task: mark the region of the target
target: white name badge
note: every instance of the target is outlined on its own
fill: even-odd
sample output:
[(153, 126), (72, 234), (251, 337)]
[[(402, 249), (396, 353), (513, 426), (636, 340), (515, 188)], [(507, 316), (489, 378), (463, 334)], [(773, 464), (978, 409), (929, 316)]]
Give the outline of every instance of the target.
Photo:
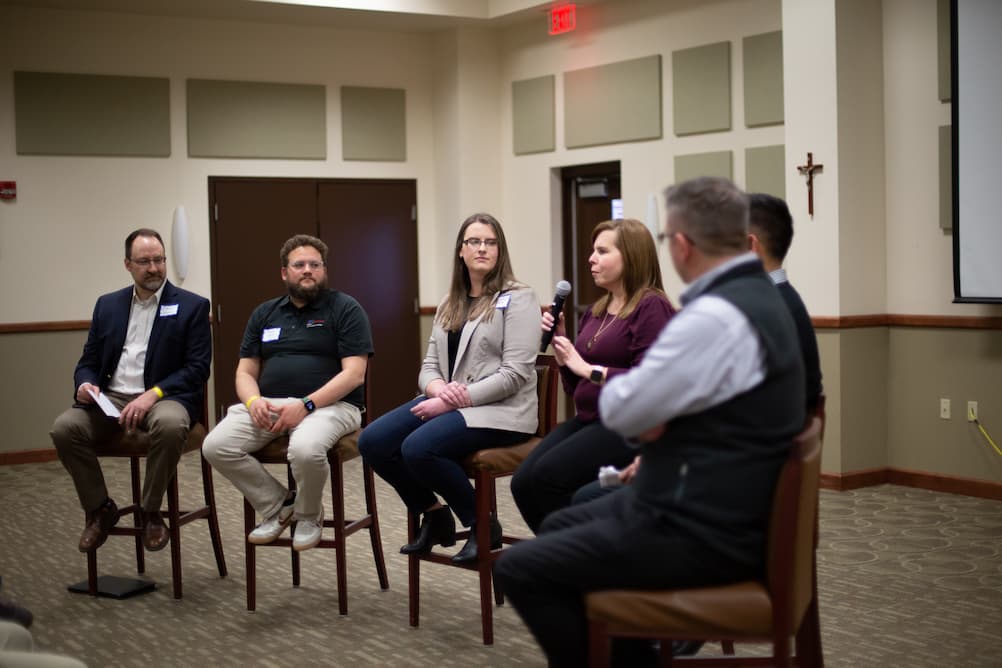
[(264, 328), (262, 335), (262, 342), (276, 341), (279, 339), (281, 327), (275, 327), (273, 328)]
[(510, 294), (505, 294), (498, 297), (495, 308), (498, 309), (502, 309), (507, 308), (510, 302), (511, 296)]
[(179, 305), (175, 303), (176, 304), (166, 304), (160, 306), (159, 315), (161, 317), (166, 317), (173, 316), (177, 315)]

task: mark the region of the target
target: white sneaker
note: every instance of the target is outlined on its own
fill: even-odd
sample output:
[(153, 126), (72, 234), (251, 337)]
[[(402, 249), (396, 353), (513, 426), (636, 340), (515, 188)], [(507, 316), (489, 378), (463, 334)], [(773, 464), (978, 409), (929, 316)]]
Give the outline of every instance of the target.
[(278, 538), (290, 523), (293, 515), (294, 508), (294, 504), (290, 504), (281, 506), (278, 512), (258, 525), (247, 537), (248, 542), (258, 545), (269, 544)]
[(293, 549), (297, 551), (303, 551), (315, 547), (320, 541), (322, 536), (323, 522), (323, 508), (320, 512), (316, 519), (306, 520), (298, 520), (295, 529), (293, 539)]

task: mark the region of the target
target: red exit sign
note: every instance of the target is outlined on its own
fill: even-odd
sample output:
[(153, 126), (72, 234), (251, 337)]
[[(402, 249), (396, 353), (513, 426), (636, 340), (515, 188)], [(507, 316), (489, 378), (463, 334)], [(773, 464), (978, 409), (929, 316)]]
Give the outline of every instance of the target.
[(549, 12), (549, 35), (555, 35), (568, 32), (575, 30), (576, 25), (576, 5), (572, 3), (557, 6), (552, 8)]

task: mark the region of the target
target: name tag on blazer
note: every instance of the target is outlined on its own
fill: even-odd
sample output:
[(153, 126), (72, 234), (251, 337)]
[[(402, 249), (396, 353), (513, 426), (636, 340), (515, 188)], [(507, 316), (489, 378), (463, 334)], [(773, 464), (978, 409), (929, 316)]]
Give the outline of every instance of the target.
[(511, 294), (504, 294), (499, 296), (496, 302), (495, 309), (504, 309), (508, 307), (511, 299)]
[(159, 317), (167, 317), (176, 316), (178, 312), (179, 306), (176, 302), (175, 304), (169, 304), (161, 305), (159, 311)]

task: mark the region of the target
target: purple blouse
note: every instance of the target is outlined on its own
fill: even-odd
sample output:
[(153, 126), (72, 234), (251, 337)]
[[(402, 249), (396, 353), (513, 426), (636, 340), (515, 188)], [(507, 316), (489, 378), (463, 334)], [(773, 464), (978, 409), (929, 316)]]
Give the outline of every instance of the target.
[[(583, 359), (590, 364), (608, 367), (607, 380), (639, 364), (647, 350), (654, 342), (675, 311), (668, 299), (660, 294), (649, 292), (625, 320), (608, 314), (603, 318), (597, 318), (592, 315), (590, 308), (581, 316), (575, 347)], [(561, 366), (560, 369), (565, 392), (573, 397), (578, 419), (584, 422), (592, 422), (598, 418), (598, 399), (601, 387)]]

